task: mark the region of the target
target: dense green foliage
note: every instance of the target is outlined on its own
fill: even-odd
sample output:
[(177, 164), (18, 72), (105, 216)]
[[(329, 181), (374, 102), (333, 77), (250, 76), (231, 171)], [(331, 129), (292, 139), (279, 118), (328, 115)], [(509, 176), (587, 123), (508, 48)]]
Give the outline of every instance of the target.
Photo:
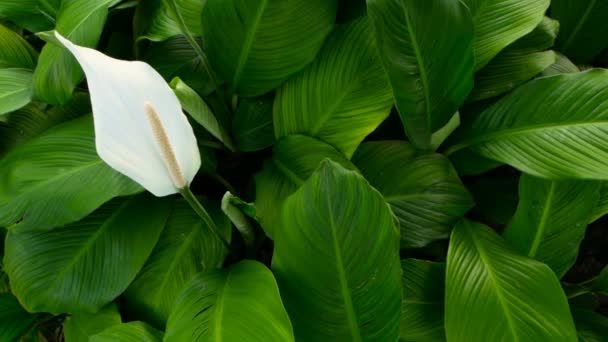
[[(608, 341), (606, 253), (585, 264), (594, 245), (581, 243), (608, 213), (608, 58), (608, 5), (601, 0), (0, 0), (0, 228), (3, 241), (0, 281), (0, 341), (235, 341), (335, 341), (472, 342), (505, 341)], [(190, 188), (209, 213), (212, 223), (177, 195), (156, 198), (131, 179), (109, 166), (98, 154), (90, 96), (92, 85), (74, 56), (54, 38), (53, 29), (77, 45), (93, 48), (116, 59), (145, 61), (160, 73), (177, 97), (194, 130), (203, 163)], [(601, 233), (597, 243), (606, 247), (608, 234)], [(129, 89), (124, 88), (119, 100), (129, 100)]]

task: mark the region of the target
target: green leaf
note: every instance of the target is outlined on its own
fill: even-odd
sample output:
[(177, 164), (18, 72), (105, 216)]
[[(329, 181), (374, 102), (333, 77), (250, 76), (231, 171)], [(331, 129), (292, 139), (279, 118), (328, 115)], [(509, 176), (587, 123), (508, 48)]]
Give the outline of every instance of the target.
[(83, 220), (51, 231), (41, 231), (9, 232), (6, 239), (6, 250), (4, 260), (5, 270), (9, 277), (11, 288), (27, 310), (33, 312), (73, 313), (78, 312), (96, 312), (123, 292), (133, 280), (152, 251), (160, 235), (170, 210), (167, 200), (154, 198), (150, 194), (110, 202)]
[(453, 226), (473, 205), (472, 198), (464, 186), (447, 158), (439, 154), (427, 154), (417, 155), (415, 148), (407, 143), (398, 141), (367, 142), (361, 145), (353, 157), (353, 162), (372, 186), (379, 190), (390, 205), (394, 214), (398, 220), (401, 231), (401, 248), (418, 248), (440, 239), (447, 239)]
[(402, 302), (401, 331), (399, 341), (404, 342), (436, 342), (445, 341), (444, 314), (445, 270), (445, 264), (412, 259), (401, 260), (401, 265), (403, 272), (402, 279), (403, 297)]
[(63, 331), (66, 342), (76, 342), (89, 341), (90, 337), (110, 327), (121, 324), (121, 317), (116, 304), (112, 303), (103, 308), (99, 311), (93, 314), (81, 312), (77, 313), (66, 318)]
[(447, 341), (577, 341), (576, 332), (565, 295), (556, 276), (548, 266), (513, 252), (499, 236), (484, 225), (465, 220), (455, 226), (451, 237), (447, 260), (446, 279), (445, 325)]
[(574, 64), (565, 56), (557, 52), (556, 62), (544, 70), (542, 73), (543, 76), (551, 76), (559, 74), (572, 73), (576, 73), (580, 72), (579, 68)]
[[(463, 102), (473, 86), (474, 56), (473, 47), (473, 23), (471, 15), (465, 5), (459, 1), (447, 0), (437, 0), (433, 1), (421, 0), (408, 1), (404, 0), (368, 0), (368, 11), (374, 28), (376, 43), (380, 52), (381, 59), (391, 84), (394, 98), (407, 134), (412, 144), (423, 149), (430, 149), (431, 134), (446, 124)], [(447, 57), (456, 63), (445, 63)], [(441, 18), (437, 20), (429, 20), (429, 18)]]
[(54, 23), (53, 21), (54, 17), (47, 6), (41, 6), (41, 0), (2, 0), (0, 3), (0, 18), (6, 17), (18, 25), (23, 27), (32, 32), (38, 32), (52, 29)]
[(199, 341), (294, 341), (291, 323), (283, 307), (276, 282), (271, 272), (260, 263), (246, 260), (225, 269), (201, 273), (194, 278), (180, 295), (169, 318), (164, 342)]
[(558, 278), (563, 277), (577, 259), (579, 246), (584, 237), (587, 224), (599, 197), (600, 182), (596, 181), (566, 180), (557, 181), (545, 180), (523, 174), (520, 179), (519, 188), (519, 204), (516, 212), (511, 222), (503, 234), (504, 238), (517, 250), (522, 254), (547, 264), (554, 271)]
[(210, 61), (218, 75), (228, 83), (231, 92), (248, 97), (260, 95), (278, 87), (282, 83), (312, 61), (322, 45), (324, 40), (333, 27), (337, 9), (337, 0), (297, 0), (285, 1), (263, 0), (208, 0), (202, 15), (202, 28), (205, 47)]
[(198, 123), (202, 126), (210, 133), (232, 151), (236, 150), (229, 135), (217, 120), (211, 110), (202, 98), (191, 88), (180, 79), (175, 77), (171, 82), (170, 85), (180, 102), (184, 110)]
[[(165, 0), (147, 0), (145, 1), (139, 1), (134, 18), (134, 23), (136, 42), (145, 39), (152, 41), (164, 41), (174, 36), (182, 34), (181, 28), (175, 18), (171, 8)], [(201, 23), (200, 19), (206, 0), (176, 0), (174, 1), (188, 29), (197, 36), (201, 36), (202, 32)]]
[(599, 191), (599, 199), (592, 213), (589, 223), (593, 222), (605, 215), (608, 214), (608, 182), (602, 182)]
[(370, 27), (367, 20), (363, 18), (349, 24), (338, 26), (330, 36), (313, 64), (305, 70), (289, 80), (277, 92), (274, 105), (274, 120), (275, 136), (279, 138), (293, 134), (302, 134), (317, 138), (330, 144), (349, 158), (362, 140), (378, 126), (389, 115), (393, 102), (390, 86), (378, 56)]
[[(227, 191), (222, 198), (221, 205), (222, 212), (226, 215), (238, 230), (246, 245), (249, 248), (253, 247), (255, 242), (255, 231), (248, 217), (250, 215), (255, 216), (255, 206), (245, 202), (228, 191)], [(253, 212), (247, 213), (247, 209), (251, 209)]]
[(28, 42), (23, 39), (20, 35), (0, 24), (0, 67), (4, 68), (9, 67), (33, 69), (35, 67), (38, 54), (31, 46)]
[(593, 69), (582, 73), (558, 75), (536, 79), (520, 87), (481, 113), (469, 128), (462, 131), (457, 144), (448, 150), (448, 154), (467, 146), (484, 157), (507, 163), (523, 172), (539, 177), (554, 178), (608, 179), (608, 148), (605, 143), (605, 132), (608, 128), (608, 83), (608, 70)]
[(399, 235), (394, 225), (391, 211), (380, 193), (373, 189), (365, 179), (354, 171), (349, 171), (334, 162), (326, 160), (301, 188), (286, 201), (282, 208), (282, 224), (287, 228), (276, 233), (272, 266), (287, 310), (293, 322), (296, 338), (305, 341), (394, 341), (398, 339), (401, 311), (401, 268), (399, 264)]
[(482, 68), (503, 49), (521, 37), (532, 31), (543, 19), (545, 13), (550, 4), (550, 0), (464, 0), (473, 15), (475, 30), (475, 51), (476, 71)]
[(163, 342), (163, 332), (155, 329), (144, 322), (136, 321), (135, 322), (123, 323), (109, 328), (91, 337), (88, 341), (91, 342)]
[(12, 293), (8, 292), (0, 294), (0, 341), (19, 341), (19, 338), (24, 334), (39, 320), (40, 316), (35, 314), (31, 314), (25, 311)]
[(572, 311), (578, 333), (579, 342), (604, 342), (606, 337), (608, 336), (608, 318), (595, 312), (588, 310), (573, 308)]
[(297, 190), (316, 169), (322, 160), (329, 158), (347, 168), (354, 169), (355, 167), (339, 152), (331, 146), (316, 139), (300, 135), (291, 135), (280, 140), (273, 146), (273, 158), (265, 163), (262, 171), (255, 176), (256, 190), (255, 204), (260, 223), (268, 236), (273, 237), (276, 231), (282, 229), (280, 222), (280, 208), (287, 197)]
[(14, 111), (23, 107), (29, 103), (32, 96), (32, 73), (30, 70), (17, 68), (8, 68), (4, 69), (0, 69), (0, 115)]
[[(34, 75), (34, 84), (36, 97), (44, 102), (54, 104), (64, 104), (71, 98), (73, 90), (83, 77), (83, 72), (76, 60), (66, 48), (54, 44), (48, 44), (42, 49)], [(74, 43), (81, 46), (90, 47), (96, 46), (104, 26), (108, 12), (108, 6), (111, 0), (92, 1), (88, 0), (63, 0), (57, 18), (57, 23), (55, 30)]]
[(604, 1), (590, 0), (553, 0), (551, 3), (551, 16), (558, 20), (561, 24), (560, 33), (556, 44), (559, 50), (570, 58), (578, 63), (590, 63), (594, 57), (600, 53), (602, 49), (608, 46), (608, 22), (605, 20), (608, 15), (608, 3)]
[[(142, 269), (135, 280), (126, 291), (125, 296), (131, 308), (135, 310), (149, 322), (159, 328), (163, 328), (176, 299), (183, 288), (197, 273), (214, 269), (220, 267), (223, 263), (227, 253), (222, 243), (184, 200), (178, 200), (173, 203), (173, 208), (158, 243)], [(208, 210), (221, 233), (230, 241), (231, 228), (230, 221), (220, 211), (218, 205), (210, 205), (208, 201), (203, 201), (204, 207)]]
[(92, 116), (86, 116), (68, 122), (48, 131), (42, 135), (12, 150), (0, 162), (0, 226), (9, 226), (18, 222), (15, 228), (20, 230), (37, 229), (49, 229), (82, 219), (102, 204), (114, 197), (132, 194), (141, 191), (141, 187), (126, 177), (107, 166), (97, 155), (95, 151)]
[(275, 141), (273, 123), (273, 102), (274, 98), (269, 96), (249, 99), (242, 99), (237, 108), (232, 125), (233, 133), (238, 146), (239, 150), (246, 152), (251, 152), (260, 150), (271, 146)]

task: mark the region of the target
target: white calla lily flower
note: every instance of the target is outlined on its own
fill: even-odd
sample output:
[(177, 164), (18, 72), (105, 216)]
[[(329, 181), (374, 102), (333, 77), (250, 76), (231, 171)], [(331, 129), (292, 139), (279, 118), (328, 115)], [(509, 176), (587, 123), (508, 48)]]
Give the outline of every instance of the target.
[(201, 165), (200, 153), (193, 130), (182, 110), (179, 100), (160, 74), (149, 65), (139, 61), (125, 61), (112, 58), (92, 49), (75, 45), (55, 31), (55, 36), (75, 57), (85, 73), (90, 93), (94, 120), (96, 150), (102, 160), (114, 169), (132, 179), (154, 195), (159, 197), (181, 192), (188, 187)]

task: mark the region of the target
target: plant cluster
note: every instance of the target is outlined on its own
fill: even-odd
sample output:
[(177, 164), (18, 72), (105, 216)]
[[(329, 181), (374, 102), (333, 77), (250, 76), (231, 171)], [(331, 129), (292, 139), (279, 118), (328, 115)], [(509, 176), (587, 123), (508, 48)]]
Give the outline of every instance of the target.
[(608, 267), (606, 220), (608, 209), (608, 38), (608, 1), (582, 0), (0, 0), (0, 228), (3, 241), (0, 286), (0, 341), (265, 341), (402, 341), (406, 342), (537, 341), (608, 341)]

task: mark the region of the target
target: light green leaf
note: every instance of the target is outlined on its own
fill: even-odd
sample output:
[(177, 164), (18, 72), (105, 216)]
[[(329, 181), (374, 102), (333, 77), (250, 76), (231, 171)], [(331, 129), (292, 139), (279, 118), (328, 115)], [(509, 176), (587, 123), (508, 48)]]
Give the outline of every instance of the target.
[(517, 250), (522, 254), (547, 264), (554, 271), (558, 278), (562, 278), (577, 259), (579, 246), (585, 234), (587, 224), (599, 197), (600, 181), (565, 180), (557, 181), (545, 180), (523, 174), (520, 179), (519, 188), (519, 204), (516, 212), (511, 222), (503, 234), (504, 238)]
[(168, 342), (197, 341), (286, 341), (294, 341), (291, 323), (283, 307), (276, 282), (271, 272), (262, 264), (252, 261), (243, 261), (226, 269), (200, 273), (191, 281), (180, 295), (169, 318), (164, 341)]
[[(66, 48), (53, 44), (48, 44), (42, 49), (34, 75), (34, 84), (36, 97), (45, 102), (53, 104), (64, 104), (69, 100), (75, 87), (83, 79), (83, 72), (76, 60)], [(95, 47), (98, 41), (105, 23), (108, 12), (108, 6), (111, 0), (100, 0), (96, 1), (86, 0), (63, 0), (58, 15), (55, 30), (77, 45), (88, 47)]]
[(23, 39), (20, 35), (0, 24), (0, 67), (4, 68), (9, 67), (33, 69), (35, 67), (38, 54), (31, 46), (28, 42)]
[(444, 314), (445, 268), (445, 264), (412, 259), (401, 260), (401, 265), (403, 272), (402, 279), (403, 297), (402, 302), (401, 331), (399, 341), (404, 342), (436, 342), (445, 341)]
[(418, 155), (414, 147), (405, 142), (393, 141), (363, 143), (353, 157), (353, 162), (372, 186), (379, 190), (390, 205), (394, 214), (398, 220), (401, 231), (401, 248), (416, 248), (423, 247), (429, 243), (441, 239), (447, 239), (453, 226), (473, 205), (472, 198), (464, 186), (447, 158), (439, 154), (424, 154)]
[(600, 194), (599, 195), (599, 199), (592, 213), (589, 223), (593, 222), (605, 215), (608, 214), (608, 182), (602, 182), (599, 190)]
[(608, 318), (602, 315), (592, 311), (576, 308), (572, 308), (572, 312), (578, 333), (579, 342), (604, 342), (608, 334)]
[(540, 177), (556, 179), (562, 178), (599, 179), (608, 179), (608, 148), (604, 141), (608, 127), (608, 70), (593, 69), (582, 73), (558, 75), (536, 79), (520, 87), (481, 113), (469, 128), (464, 130), (456, 140), (458, 144), (450, 148), (447, 153), (451, 153), (462, 148), (468, 147), (485, 157), (506, 163), (526, 173)]
[(70, 316), (65, 319), (63, 332), (65, 337), (65, 342), (88, 342), (90, 337), (110, 327), (121, 324), (121, 316), (115, 303), (111, 303), (94, 314), (80, 312)]
[[(380, 52), (379, 54), (391, 84), (394, 98), (407, 134), (412, 144), (423, 149), (430, 149), (431, 134), (446, 124), (462, 103), (473, 86), (474, 57), (473, 46), (473, 22), (470, 13), (465, 5), (459, 1), (449, 0), (437, 0), (433, 1), (421, 0), (367, 0), (368, 12), (374, 27), (376, 43)], [(445, 63), (447, 56), (456, 63)], [(435, 17), (439, 20), (428, 20)]]
[(91, 342), (163, 342), (163, 332), (155, 329), (144, 322), (136, 321), (135, 322), (123, 323), (109, 328), (91, 337), (88, 341)]
[(48, 229), (82, 219), (102, 204), (114, 197), (132, 194), (141, 191), (141, 187), (129, 179), (113, 170), (100, 159), (95, 152), (92, 117), (86, 116), (63, 124), (12, 150), (0, 162), (0, 226), (7, 227), (16, 223), (15, 229), (23, 230), (36, 229)]
[(210, 61), (218, 75), (228, 83), (230, 92), (249, 97), (263, 94), (277, 87), (312, 61), (332, 28), (336, 16), (337, 0), (296, 0), (286, 1), (264, 0), (208, 0), (202, 15), (203, 40)]
[(32, 73), (30, 70), (17, 68), (8, 68), (4, 69), (0, 69), (0, 115), (14, 111), (23, 107), (29, 103), (31, 99), (33, 91), (32, 88)]
[(273, 123), (273, 97), (267, 96), (257, 98), (247, 99), (241, 100), (235, 113), (232, 125), (233, 133), (240, 151), (251, 152), (263, 149), (272, 145), (275, 141)]
[(144, 264), (157, 242), (170, 210), (166, 199), (158, 199), (148, 195), (141, 195), (123, 200), (115, 200), (105, 205), (83, 220), (51, 231), (34, 231), (18, 232), (10, 231), (7, 236), (4, 263), (5, 270), (9, 277), (11, 288), (27, 310), (33, 312), (71, 313), (80, 312), (95, 313), (123, 292), (133, 280)]
[(381, 65), (368, 21), (364, 18), (349, 24), (338, 26), (330, 36), (313, 64), (284, 84), (277, 92), (274, 107), (274, 120), (275, 136), (278, 138), (293, 134), (302, 134), (317, 138), (330, 144), (349, 158), (363, 139), (370, 133), (388, 116), (393, 103), (391, 90), (385, 73)]
[(35, 314), (31, 314), (25, 311), (12, 293), (8, 292), (0, 294), (0, 341), (19, 341), (19, 338), (25, 333), (39, 320), (40, 316)]
[(577, 341), (576, 332), (565, 295), (556, 276), (548, 266), (513, 252), (499, 236), (484, 225), (465, 220), (456, 225), (452, 233), (447, 259), (446, 282), (445, 323), (447, 341), (482, 341)]
[(54, 16), (51, 9), (47, 6), (43, 6), (41, 0), (2, 0), (0, 3), (0, 18), (7, 18), (18, 25), (32, 32), (38, 32), (52, 29), (53, 25)]
[(600, 0), (553, 0), (551, 3), (551, 16), (558, 20), (561, 24), (560, 33), (556, 44), (559, 50), (567, 56), (578, 63), (589, 63), (604, 48), (608, 46), (608, 22), (605, 20), (608, 15), (608, 2)]
[(276, 232), (272, 265), (285, 305), (293, 323), (296, 339), (304, 341), (393, 341), (398, 340), (401, 311), (401, 268), (399, 264), (399, 236), (393, 221), (391, 210), (380, 193), (373, 188), (356, 172), (347, 170), (335, 162), (324, 160), (318, 169), (298, 191), (287, 199), (281, 210), (281, 221), (286, 229)]
[[(251, 215), (255, 218), (255, 206), (245, 202), (228, 191), (227, 191), (222, 198), (221, 205), (222, 212), (226, 215), (238, 230), (247, 247), (252, 247), (255, 242), (255, 232), (250, 220), (247, 216)], [(254, 212), (247, 213), (245, 209), (252, 209)]]
[(542, 73), (543, 76), (551, 76), (559, 74), (570, 73), (577, 73), (581, 70), (574, 64), (565, 56), (557, 52), (556, 62), (552, 65), (545, 69)]
[(280, 222), (280, 208), (287, 197), (297, 190), (316, 169), (322, 160), (329, 158), (347, 168), (354, 169), (355, 167), (339, 152), (331, 146), (316, 139), (301, 135), (291, 135), (280, 140), (273, 146), (273, 158), (265, 162), (263, 170), (255, 176), (256, 190), (255, 204), (260, 223), (268, 236), (273, 237), (276, 231), (282, 229)]
[[(199, 217), (184, 200), (177, 200), (172, 204), (173, 209), (166, 223), (158, 243), (134, 282), (130, 285), (125, 294), (128, 304), (142, 317), (159, 328), (163, 328), (175, 301), (177, 297), (186, 284), (199, 272), (211, 270), (221, 266), (227, 253), (222, 243), (209, 229)], [(231, 227), (230, 222), (226, 216), (222, 215), (217, 204), (213, 205), (209, 202), (202, 201), (204, 207), (208, 210), (221, 233), (230, 241)]]
[(191, 88), (180, 79), (175, 77), (171, 82), (170, 85), (178, 98), (184, 110), (198, 123), (202, 126), (210, 133), (232, 151), (236, 150), (229, 135), (217, 120), (211, 110), (202, 98)]
[(521, 37), (532, 31), (543, 19), (545, 13), (550, 4), (550, 0), (464, 0), (473, 15), (475, 30), (475, 52), (476, 70), (480, 70), (484, 66), (503, 49)]

